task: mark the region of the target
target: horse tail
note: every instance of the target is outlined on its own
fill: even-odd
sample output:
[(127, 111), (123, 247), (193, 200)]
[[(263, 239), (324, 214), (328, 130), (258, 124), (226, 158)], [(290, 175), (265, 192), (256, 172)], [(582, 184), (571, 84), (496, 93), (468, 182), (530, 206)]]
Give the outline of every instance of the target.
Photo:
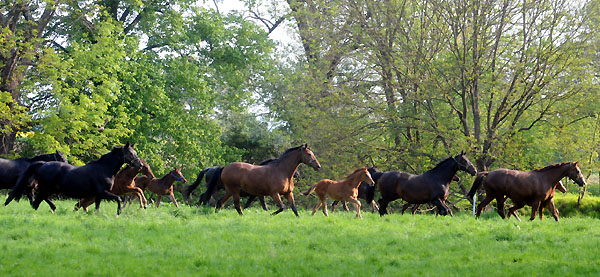
[(470, 198), (468, 199), (472, 199), (476, 192), (482, 184), (485, 178), (488, 174), (487, 170), (483, 172), (479, 172), (470, 190), (467, 195)]
[(225, 166), (221, 166), (216, 168), (210, 180), (206, 185), (207, 189), (205, 193), (203, 194), (201, 198), (201, 202), (206, 204), (209, 200), (212, 195), (215, 191), (221, 181), (221, 174)]
[(188, 200), (190, 196), (191, 193), (198, 187), (202, 180), (205, 174), (210, 168), (205, 168), (199, 173), (196, 179), (193, 184), (186, 187), (183, 191), (183, 193), (184, 199)]
[(5, 206), (9, 204), (13, 199), (20, 200), (20, 199), (30, 183), (31, 178), (37, 170), (39, 168), (46, 163), (43, 161), (36, 161), (38, 162), (31, 163), (23, 173), (20, 175), (16, 184), (9, 193), (6, 201), (5, 202)]
[(303, 192), (303, 195), (307, 196), (313, 192), (315, 190), (318, 183), (313, 185), (305, 192)]

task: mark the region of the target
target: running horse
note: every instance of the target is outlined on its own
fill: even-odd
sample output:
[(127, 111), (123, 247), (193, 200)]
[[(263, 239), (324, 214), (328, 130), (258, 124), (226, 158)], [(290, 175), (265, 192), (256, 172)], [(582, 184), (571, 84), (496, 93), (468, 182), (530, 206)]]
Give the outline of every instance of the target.
[[(412, 204), (413, 206), (411, 210), (411, 214), (413, 214), (414, 215), (419, 208), (421, 204), (415, 204), (408, 203), (404, 204), (401, 210), (402, 215), (406, 211)], [(458, 182), (460, 181), (460, 177), (459, 176), (455, 174), (452, 179), (452, 181)], [(444, 203), (447, 199), (447, 196), (449, 195), (446, 195), (446, 198), (444, 199)], [(451, 209), (450, 210), (451, 212)]]
[(340, 201), (348, 201), (354, 203), (357, 212), (356, 216), (362, 219), (360, 211), (361, 203), (357, 198), (358, 194), (358, 188), (363, 181), (369, 185), (373, 186), (375, 183), (366, 167), (362, 167), (355, 170), (344, 179), (340, 181), (336, 181), (329, 179), (323, 179), (316, 184), (310, 187), (311, 188), (302, 194), (308, 195), (315, 191), (319, 199), (319, 201), (313, 210), (312, 215), (314, 216), (319, 207), (323, 204), (323, 212), (325, 216), (328, 216), (326, 199), (327, 201), (327, 196), (333, 199)]
[[(39, 161), (57, 161), (66, 163), (67, 160), (61, 151), (56, 151), (55, 153), (49, 154), (45, 154), (37, 156), (30, 158), (20, 158), (12, 160), (0, 158), (0, 189), (12, 189), (16, 184), (19, 178), (24, 172), (31, 163)], [(26, 193), (31, 203), (33, 200), (33, 192), (34, 184), (31, 182), (34, 180), (29, 180), (28, 188)]]
[(240, 162), (234, 162), (217, 171), (211, 180), (208, 186), (216, 186), (215, 182), (222, 182), (226, 189), (226, 193), (217, 203), (216, 211), (218, 212), (229, 199), (233, 196), (235, 208), (240, 215), (243, 215), (240, 203), (240, 194), (242, 190), (251, 194), (259, 196), (271, 196), (276, 203), (279, 209), (271, 214), (279, 214), (284, 208), (280, 195), (285, 196), (291, 208), (296, 216), (298, 216), (293, 194), (294, 185), (293, 180), (293, 176), (300, 164), (303, 163), (310, 166), (315, 170), (321, 168), (320, 164), (308, 146), (305, 144), (300, 146), (291, 148), (285, 151), (280, 157), (265, 165), (256, 165)]
[[(131, 194), (138, 197), (140, 204), (140, 208), (147, 208), (147, 200), (142, 190), (135, 186), (134, 178), (140, 173), (144, 174), (146, 176), (154, 177), (154, 176), (147, 162), (141, 159), (140, 158), (141, 167), (136, 167), (129, 164), (115, 175), (114, 182), (110, 192), (116, 195), (124, 195)], [(87, 207), (95, 201), (95, 197), (89, 197), (91, 198), (81, 199), (75, 206), (74, 211), (76, 211), (80, 208), (83, 208), (86, 212), (88, 211)], [(126, 205), (128, 201), (123, 201), (123, 209)]]
[(431, 203), (435, 205), (439, 214), (444, 215), (450, 214), (452, 217), (452, 212), (445, 202), (449, 192), (449, 185), (457, 171), (464, 171), (472, 175), (476, 175), (476, 169), (463, 152), (460, 154), (446, 159), (439, 163), (432, 169), (420, 175), (416, 175), (408, 173), (396, 171), (386, 172), (381, 176), (377, 183), (381, 196), (379, 200), (380, 207), (379, 212), (381, 216), (387, 214), (387, 207), (390, 202), (395, 200), (401, 198), (409, 204), (420, 204)]
[(15, 186), (11, 191), (5, 203), (6, 206), (14, 199), (20, 197), (28, 186), (30, 178), (34, 178), (38, 182), (36, 194), (34, 200), (31, 204), (36, 211), (43, 200), (50, 206), (52, 212), (56, 211), (56, 206), (49, 200), (52, 195), (60, 194), (68, 197), (80, 199), (91, 197), (95, 198), (96, 209), (98, 209), (102, 199), (113, 200), (117, 201), (117, 216), (121, 211), (121, 199), (116, 195), (109, 191), (113, 184), (114, 177), (124, 163), (139, 167), (141, 166), (138, 156), (133, 147), (135, 145), (127, 143), (125, 146), (114, 147), (110, 152), (102, 156), (97, 160), (90, 162), (83, 166), (75, 166), (62, 162), (55, 161), (47, 162), (40, 161), (32, 163), (19, 178)]
[[(365, 182), (361, 182), (358, 188), (358, 194), (357, 198), (365, 200), (369, 205), (370, 202), (372, 211), (373, 212), (379, 211), (379, 207), (374, 199), (376, 187)], [(376, 184), (383, 172), (377, 170), (375, 166), (367, 168), (373, 180)], [(334, 212), (337, 206), (340, 201), (336, 199), (332, 204), (331, 211)], [(345, 211), (349, 211), (346, 201), (342, 201), (342, 206)]]
[[(563, 163), (553, 164), (543, 168), (529, 171), (524, 171), (512, 170), (503, 168), (488, 172), (483, 172), (479, 173), (472, 186), (467, 196), (472, 198), (480, 186), (483, 186), (486, 192), (486, 196), (477, 207), (475, 216), (479, 217), (482, 211), (492, 200), (496, 199), (497, 205), (497, 212), (503, 218), (505, 218), (504, 209), (504, 201), (509, 197), (515, 205), (509, 209), (508, 216), (513, 215), (520, 220), (515, 212), (526, 205), (532, 206), (532, 214), (529, 220), (534, 220), (538, 210), (542, 211), (544, 206), (548, 205), (556, 221), (559, 221), (558, 212), (554, 206), (553, 199), (555, 189), (564, 190), (560, 181), (563, 177), (568, 177), (580, 186), (586, 186), (586, 183), (576, 161)], [(542, 219), (541, 213), (539, 218)]]
[(173, 182), (183, 180), (183, 183), (186, 183), (187, 181), (179, 169), (175, 168), (161, 178), (151, 178), (147, 176), (139, 176), (135, 178), (135, 186), (139, 188), (143, 191), (148, 190), (153, 193), (157, 194), (157, 203), (156, 207), (158, 208), (160, 204), (161, 200), (164, 195), (168, 195), (172, 203), (178, 208), (180, 208), (174, 196), (173, 191)]

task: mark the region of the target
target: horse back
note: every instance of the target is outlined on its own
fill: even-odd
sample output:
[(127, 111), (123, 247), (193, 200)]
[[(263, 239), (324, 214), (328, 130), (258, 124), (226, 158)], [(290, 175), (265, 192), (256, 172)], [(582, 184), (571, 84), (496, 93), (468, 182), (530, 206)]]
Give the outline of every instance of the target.
[(269, 195), (274, 191), (283, 193), (289, 191), (289, 179), (285, 177), (271, 167), (272, 164), (262, 165), (256, 165), (240, 162), (233, 162), (224, 167), (221, 175), (221, 179), (224, 185), (230, 189), (241, 189), (252, 194), (259, 195)]
[(498, 194), (504, 194), (514, 200), (525, 200), (544, 192), (542, 192), (542, 185), (539, 178), (535, 173), (536, 172), (513, 170), (503, 168), (488, 172), (488, 176), (484, 180), (486, 189), (494, 192)]
[(22, 161), (20, 162), (16, 160), (12, 160), (0, 158), (0, 189), (12, 189), (16, 183), (20, 175), (24, 172), (27, 167), (28, 163)]

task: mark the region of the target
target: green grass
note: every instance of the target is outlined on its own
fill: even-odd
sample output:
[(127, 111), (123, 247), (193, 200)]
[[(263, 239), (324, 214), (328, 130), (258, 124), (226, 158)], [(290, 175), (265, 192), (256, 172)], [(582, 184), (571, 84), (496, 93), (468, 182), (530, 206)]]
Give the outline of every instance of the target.
[(513, 220), (501, 220), (494, 211), (477, 220), (465, 213), (450, 217), (437, 217), (433, 215), (404, 215), (392, 214), (383, 218), (365, 211), (363, 220), (356, 219), (353, 212), (337, 212), (326, 218), (320, 213), (313, 217), (306, 211), (301, 211), (301, 217), (297, 219), (289, 209), (276, 216), (251, 208), (241, 218), (234, 210), (226, 209), (215, 215), (212, 209), (185, 207), (178, 209), (168, 205), (140, 211), (137, 207), (128, 207), (119, 218), (115, 215), (116, 203), (103, 203), (99, 212), (71, 212), (75, 201), (57, 201), (58, 211), (52, 215), (44, 202), (38, 211), (34, 211), (25, 200), (0, 208), (0, 276), (42, 275), (47, 276), (95, 275), (142, 276), (156, 275), (179, 276), (332, 276), (467, 275), (518, 276), (529, 275), (597, 275), (600, 271), (600, 231), (598, 219), (583, 217), (561, 218), (560, 224), (551, 219), (519, 222)]

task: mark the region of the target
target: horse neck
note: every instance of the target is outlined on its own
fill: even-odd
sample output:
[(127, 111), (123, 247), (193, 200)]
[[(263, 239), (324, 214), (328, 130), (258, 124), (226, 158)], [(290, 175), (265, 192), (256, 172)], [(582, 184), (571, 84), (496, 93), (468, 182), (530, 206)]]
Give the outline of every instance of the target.
[(448, 159), (432, 169), (428, 171), (424, 174), (434, 174), (438, 176), (449, 184), (452, 179), (458, 170), (458, 164), (452, 159)]
[(555, 186), (561, 179), (568, 175), (567, 173), (568, 169), (567, 164), (561, 166), (554, 168), (548, 170), (543, 172), (538, 172), (538, 174), (542, 174), (543, 178), (546, 178), (547, 182), (545, 183), (551, 186)]
[(349, 184), (353, 187), (357, 187), (361, 184), (362, 180), (362, 175), (360, 171), (352, 174), (345, 179), (348, 180), (349, 180)]
[(122, 154), (118, 150), (114, 150), (104, 155), (99, 159), (93, 162), (91, 162), (99, 165), (108, 170), (112, 173), (113, 176), (117, 173), (123, 164), (124, 162), (124, 158)]
[(175, 177), (172, 176), (172, 172), (170, 172), (168, 173), (160, 179), (157, 180), (161, 187), (170, 187), (175, 181)]
[(297, 150), (296, 153), (290, 153), (283, 157), (280, 157), (277, 162), (273, 162), (269, 164), (268, 165), (272, 164), (281, 171), (285, 172), (287, 177), (292, 178), (292, 177), (296, 171), (301, 162), (301, 153)]
[(133, 179), (140, 171), (139, 170), (132, 167), (128, 167), (124, 169), (124, 170), (117, 174), (117, 175), (121, 175), (119, 176), (125, 178), (129, 178)]
[(371, 173), (372, 180), (376, 183), (378, 179), (382, 176), (384, 172), (379, 172), (380, 171), (376, 172), (375, 171), (372, 175)]
[(47, 161), (56, 160), (53, 155), (54, 154), (43, 154), (45, 155), (41, 155), (37, 156), (27, 159), (27, 161), (31, 162), (42, 161)]

